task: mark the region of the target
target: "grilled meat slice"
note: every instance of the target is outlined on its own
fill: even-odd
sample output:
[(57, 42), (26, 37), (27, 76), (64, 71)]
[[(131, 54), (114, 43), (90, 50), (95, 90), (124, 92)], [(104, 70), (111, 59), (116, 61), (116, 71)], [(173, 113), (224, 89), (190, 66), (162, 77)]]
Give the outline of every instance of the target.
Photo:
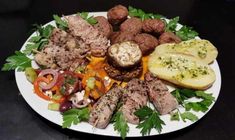
[(117, 104), (122, 95), (123, 90), (120, 86), (116, 85), (114, 85), (106, 94), (101, 97), (93, 107), (90, 114), (89, 123), (95, 127), (100, 128), (106, 128), (111, 118), (113, 113), (117, 106)]
[(147, 93), (147, 88), (145, 82), (139, 79), (131, 79), (133, 80), (129, 81), (125, 89), (125, 93), (123, 96), (122, 100), (123, 102), (123, 106), (121, 107), (121, 111), (122, 111), (125, 118), (128, 122), (133, 124), (137, 124), (139, 123), (139, 119), (138, 117), (134, 115), (134, 112), (138, 110), (140, 108), (146, 105), (147, 103), (148, 98)]
[(164, 83), (159, 79), (158, 78), (153, 76), (154, 75), (149, 72), (145, 74), (145, 78), (146, 84), (148, 88), (148, 93), (150, 101), (154, 104), (155, 107), (159, 112), (162, 115), (170, 113), (171, 111), (177, 108), (178, 104), (177, 100), (176, 99), (168, 90), (168, 89)]
[(140, 49), (138, 44), (130, 42), (124, 42), (120, 43), (114, 44), (113, 45), (109, 47), (107, 55), (108, 56), (108, 60), (113, 66), (123, 68), (129, 68), (133, 67), (137, 65), (141, 62), (142, 54), (141, 50)]
[(35, 55), (35, 60), (38, 64), (43, 66), (47, 68), (57, 68), (65, 70), (69, 70), (73, 71), (75, 69), (80, 65), (86, 62), (87, 61), (85, 57), (89, 54), (90, 50), (87, 45), (83, 44), (80, 40), (75, 39), (73, 36), (66, 32), (60, 29), (56, 28), (52, 31), (52, 33), (49, 39), (49, 43), (46, 45), (44, 47), (41, 51)]
[(95, 28), (83, 19), (78, 15), (74, 16), (69, 16), (67, 17), (68, 25), (70, 31), (72, 35), (76, 37), (78, 39), (83, 41), (86, 45), (90, 46), (91, 52), (92, 55), (95, 56), (99, 57), (104, 56), (107, 51), (108, 45), (109, 47), (109, 42), (107, 38), (101, 33), (100, 33), (98, 29)]

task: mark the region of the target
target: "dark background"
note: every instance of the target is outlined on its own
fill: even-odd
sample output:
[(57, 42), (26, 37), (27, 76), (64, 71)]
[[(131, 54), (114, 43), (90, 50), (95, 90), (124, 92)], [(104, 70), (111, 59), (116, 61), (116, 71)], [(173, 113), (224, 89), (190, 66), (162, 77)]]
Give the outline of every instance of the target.
[[(4, 65), (6, 57), (14, 53), (15, 50), (19, 50), (24, 42), (30, 34), (31, 25), (35, 23), (44, 24), (52, 20), (52, 14), (66, 15), (75, 13), (79, 11), (105, 11), (117, 4), (122, 4), (126, 6), (131, 5), (142, 9), (147, 12), (159, 13), (164, 15), (169, 18), (180, 16), (180, 22), (193, 27), (199, 33), (200, 37), (211, 41), (217, 47), (219, 54), (217, 60), (220, 66), (222, 77), (222, 83), (220, 95), (215, 105), (209, 113), (202, 119), (195, 124), (182, 130), (168, 134), (157, 136), (148, 137), (148, 139), (200, 140), (234, 140), (235, 138), (235, 87), (234, 83), (235, 77), (235, 0), (229, 0), (214, 1), (196, 0), (128, 0), (116, 1), (106, 0), (85, 0), (34, 0), (0, 0), (0, 66)], [(77, 139), (115, 139), (112, 137), (106, 137), (87, 134), (71, 131), (73, 130), (64, 129), (46, 120), (31, 109), (19, 93), (18, 89), (15, 82), (14, 71), (9, 72), (0, 72), (0, 139), (3, 140), (54, 140)]]

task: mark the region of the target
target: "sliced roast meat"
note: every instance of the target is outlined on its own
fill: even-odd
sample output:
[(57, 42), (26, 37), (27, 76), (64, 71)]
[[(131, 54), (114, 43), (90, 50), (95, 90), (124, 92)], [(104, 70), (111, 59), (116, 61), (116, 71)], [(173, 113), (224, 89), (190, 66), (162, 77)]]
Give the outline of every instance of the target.
[(90, 50), (89, 46), (85, 45), (81, 40), (78, 40), (68, 33), (67, 32), (57, 28), (56, 28), (54, 29), (53, 29), (52, 33), (49, 39), (49, 43), (46, 45), (44, 47), (41, 51), (34, 56), (35, 60), (38, 64), (47, 68), (56, 68), (65, 70), (69, 70), (73, 71), (74, 70), (82, 63), (86, 61), (85, 57), (89, 54)]
[(165, 32), (161, 34), (159, 38), (159, 40), (160, 44), (169, 43), (180, 43), (181, 41), (181, 40), (178, 36), (171, 32)]
[(107, 38), (101, 33), (100, 33), (98, 29), (96, 29), (91, 25), (83, 19), (78, 15), (74, 16), (70, 16), (66, 17), (66, 18), (68, 22), (68, 26), (71, 34), (78, 39), (82, 41), (87, 45), (90, 46), (91, 54), (94, 56), (100, 57), (105, 55), (106, 52), (109, 45), (109, 42)]
[(122, 111), (125, 118), (128, 122), (134, 124), (138, 124), (139, 122), (139, 118), (136, 116), (135, 116), (134, 112), (141, 108), (141, 107), (146, 106), (148, 98), (147, 93), (147, 88), (145, 82), (139, 79), (131, 79), (133, 80), (129, 81), (125, 89), (125, 91), (122, 99), (123, 103), (123, 107), (122, 105), (121, 110)]
[(94, 18), (98, 21), (97, 22), (94, 26), (96, 28), (108, 38), (110, 38), (108, 37), (112, 34), (113, 30), (112, 26), (105, 17), (101, 16), (98, 16)]
[(89, 123), (95, 127), (100, 128), (106, 128), (107, 126), (108, 125), (113, 113), (115, 110), (117, 106), (117, 104), (123, 93), (123, 89), (119, 86), (118, 85), (114, 85), (106, 94), (101, 97), (93, 107), (90, 114)]
[(159, 112), (162, 115), (170, 113), (172, 111), (177, 108), (178, 104), (178, 103), (175, 97), (169, 92), (167, 87), (166, 86), (162, 81), (149, 72), (145, 74), (145, 81), (148, 88), (148, 93), (150, 101), (154, 104), (155, 107)]

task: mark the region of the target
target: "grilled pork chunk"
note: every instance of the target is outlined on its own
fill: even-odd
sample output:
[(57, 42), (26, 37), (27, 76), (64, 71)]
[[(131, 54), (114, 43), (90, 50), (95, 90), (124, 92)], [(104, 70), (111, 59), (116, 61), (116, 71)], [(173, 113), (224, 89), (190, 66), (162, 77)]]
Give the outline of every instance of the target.
[(104, 56), (107, 51), (108, 45), (109, 47), (109, 42), (107, 38), (101, 33), (100, 33), (98, 29), (95, 28), (83, 19), (78, 15), (74, 16), (70, 16), (66, 17), (66, 18), (68, 22), (68, 26), (71, 33), (74, 36), (78, 39), (83, 41), (85, 44), (90, 46), (91, 52), (92, 55), (95, 56), (99, 57)]
[(95, 127), (100, 128), (106, 128), (109, 123), (110, 120), (114, 111), (116, 108), (118, 102), (122, 95), (123, 90), (120, 86), (116, 85), (114, 85), (106, 94), (101, 97), (93, 107), (90, 114), (89, 123)]
[(162, 115), (170, 113), (171, 111), (177, 108), (178, 104), (177, 100), (176, 99), (168, 90), (168, 89), (164, 83), (159, 79), (155, 77), (149, 72), (145, 74), (145, 79), (148, 89), (148, 93), (150, 101), (154, 104), (155, 107), (159, 112)]
[(138, 117), (134, 115), (134, 112), (138, 110), (140, 108), (144, 106), (146, 106), (148, 98), (147, 93), (147, 88), (144, 81), (143, 81), (139, 79), (131, 79), (133, 80), (129, 81), (125, 89), (125, 91), (123, 97), (123, 106), (121, 107), (121, 111), (122, 111), (125, 118), (128, 122), (133, 124), (137, 124), (139, 123), (139, 119)]

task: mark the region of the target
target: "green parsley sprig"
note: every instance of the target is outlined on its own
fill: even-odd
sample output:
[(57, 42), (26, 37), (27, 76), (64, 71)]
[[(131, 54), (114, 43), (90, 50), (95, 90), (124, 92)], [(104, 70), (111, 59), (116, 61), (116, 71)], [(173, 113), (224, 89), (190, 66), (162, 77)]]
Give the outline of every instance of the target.
[(120, 134), (123, 140), (124, 139), (125, 139), (127, 134), (129, 131), (129, 127), (125, 118), (123, 115), (124, 114), (120, 111), (116, 112), (114, 117), (114, 121), (113, 126), (114, 124), (114, 129), (116, 132), (117, 130), (119, 134), (120, 132)]
[(89, 114), (90, 112), (88, 108), (84, 108), (80, 109), (71, 109), (67, 111), (62, 114), (63, 116), (63, 121), (62, 128), (67, 128), (71, 126), (73, 124), (75, 125), (81, 122), (82, 121), (87, 121), (89, 118)]
[(165, 125), (164, 121), (160, 119), (159, 115), (160, 114), (150, 108), (146, 106), (143, 107), (137, 110), (134, 114), (141, 120), (140, 124), (138, 124), (137, 128), (141, 129), (141, 133), (143, 136), (148, 134), (148, 136), (153, 128), (157, 130), (160, 134), (161, 133), (162, 127), (162, 125)]
[(129, 6), (128, 9), (129, 16), (133, 17), (137, 17), (141, 19), (141, 20), (150, 19), (159, 19), (163, 18), (163, 16), (159, 14), (147, 13), (146, 14), (143, 10), (135, 8), (131, 6)]
[(81, 15), (79, 16), (88, 22), (89, 24), (94, 25), (98, 22), (97, 21), (93, 16), (89, 16), (89, 13), (87, 12), (82, 12), (77, 14)]
[(35, 51), (39, 51), (42, 50), (43, 47), (47, 44), (48, 44), (48, 41), (50, 36), (52, 32), (55, 27), (51, 25), (48, 25), (44, 27), (39, 25), (33, 25), (35, 26), (37, 35), (30, 38), (28, 42), (29, 42), (26, 46), (24, 51), (23, 49), (23, 53), (26, 53), (24, 54), (29, 55), (35, 53)]
[(53, 15), (53, 17), (58, 28), (62, 29), (63, 30), (67, 30), (68, 28), (68, 24), (65, 20), (61, 19), (62, 18), (57, 15)]
[[(197, 112), (201, 111), (202, 112), (206, 112), (211, 104), (212, 104), (215, 99), (212, 95), (213, 94), (206, 93), (203, 91), (197, 91), (189, 89), (177, 89), (171, 92), (174, 97), (176, 98), (180, 105), (181, 105), (185, 108), (186, 112), (182, 113), (179, 113), (179, 111), (176, 112), (171, 114), (171, 120), (175, 120), (179, 121), (180, 120), (179, 115), (184, 122), (187, 119), (193, 121), (199, 120), (198, 119), (198, 117), (191, 112), (188, 111), (192, 110)], [(196, 102), (190, 102), (187, 100), (193, 97), (197, 98), (203, 100)]]
[(29, 58), (23, 53), (19, 51), (15, 51), (15, 55), (9, 56), (6, 60), (7, 63), (4, 64), (2, 68), (2, 71), (8, 71), (12, 70), (17, 69), (17, 71), (23, 71), (26, 69), (24, 68), (31, 67), (31, 59)]

